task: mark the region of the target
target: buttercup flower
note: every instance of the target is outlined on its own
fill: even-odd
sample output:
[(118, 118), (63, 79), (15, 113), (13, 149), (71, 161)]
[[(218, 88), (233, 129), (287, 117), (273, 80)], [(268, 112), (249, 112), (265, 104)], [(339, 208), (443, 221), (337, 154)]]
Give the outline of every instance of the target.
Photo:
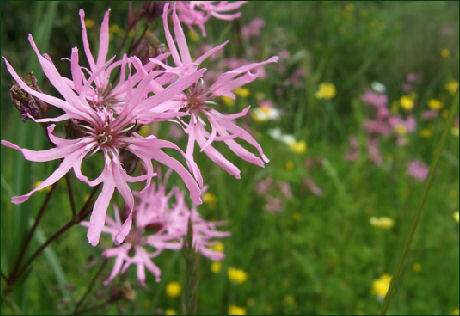
[(180, 296), (181, 291), (181, 287), (180, 283), (173, 281), (174, 282), (169, 282), (166, 286), (166, 292), (168, 297), (172, 298), (176, 298)]
[(315, 94), (316, 98), (319, 99), (329, 100), (335, 97), (336, 93), (336, 89), (334, 84), (329, 82), (323, 82), (325, 83), (320, 83), (319, 87)]
[(372, 287), (371, 291), (379, 300), (383, 300), (388, 292), (391, 280), (392, 277), (388, 274), (384, 273), (386, 274), (383, 274), (372, 282)]
[(378, 228), (387, 230), (392, 228), (394, 225), (394, 221), (392, 218), (386, 217), (371, 217), (370, 220), (370, 224)]
[(229, 307), (228, 311), (228, 315), (247, 315), (247, 312), (245, 308), (237, 306), (237, 305), (230, 304)]
[(247, 281), (248, 277), (247, 273), (240, 269), (233, 267), (229, 267), (228, 272), (228, 277), (231, 282), (237, 284), (241, 284)]
[(443, 106), (443, 102), (437, 99), (430, 99), (428, 102), (428, 107), (432, 110), (440, 110)]

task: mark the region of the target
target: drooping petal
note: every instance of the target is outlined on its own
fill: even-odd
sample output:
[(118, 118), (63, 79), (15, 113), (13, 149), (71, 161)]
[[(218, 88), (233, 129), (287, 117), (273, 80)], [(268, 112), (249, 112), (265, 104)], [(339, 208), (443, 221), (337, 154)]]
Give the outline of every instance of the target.
[(87, 151), (81, 150), (75, 150), (64, 158), (63, 162), (59, 166), (48, 178), (43, 181), (30, 192), (26, 194), (20, 196), (16, 196), (11, 199), (14, 204), (19, 204), (29, 199), (30, 196), (36, 192), (53, 184), (60, 180), (74, 165), (77, 160), (86, 155)]
[(102, 190), (96, 201), (90, 218), (87, 237), (88, 237), (88, 242), (94, 246), (96, 246), (99, 242), (101, 231), (105, 224), (106, 211), (115, 189), (115, 183), (112, 176), (111, 164), (106, 162), (106, 166), (103, 172), (105, 176), (103, 181), (103, 185)]

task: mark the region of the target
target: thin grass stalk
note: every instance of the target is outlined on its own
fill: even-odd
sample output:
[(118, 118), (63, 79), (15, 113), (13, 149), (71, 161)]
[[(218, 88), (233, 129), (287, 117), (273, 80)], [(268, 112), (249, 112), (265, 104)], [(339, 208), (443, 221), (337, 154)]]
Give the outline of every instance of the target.
[(445, 145), (457, 111), (458, 99), (458, 93), (450, 108), (446, 125), (437, 147), (434, 152), (433, 159), (426, 184), (421, 198), (412, 220), (408, 233), (404, 239), (403, 247), (401, 249), (395, 269), (390, 283), (388, 292), (385, 298), (382, 310), (380, 315), (386, 315), (390, 304), (399, 286), (401, 285), (404, 268), (411, 245), (421, 217), (422, 211), (425, 205), (429, 192), (431, 188), (435, 172), (440, 158)]

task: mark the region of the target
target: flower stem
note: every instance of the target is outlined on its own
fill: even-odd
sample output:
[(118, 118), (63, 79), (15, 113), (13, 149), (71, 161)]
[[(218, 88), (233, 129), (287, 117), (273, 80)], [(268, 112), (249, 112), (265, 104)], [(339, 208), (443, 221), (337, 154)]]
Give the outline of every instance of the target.
[(396, 292), (401, 282), (405, 264), (408, 254), (410, 248), (421, 217), (422, 210), (425, 205), (429, 192), (431, 188), (435, 172), (443, 150), (457, 111), (458, 99), (458, 93), (452, 104), (449, 111), (449, 116), (440, 140), (433, 154), (433, 160), (430, 169), (428, 178), (421, 198), (412, 220), (408, 233), (404, 240), (403, 246), (399, 255), (395, 270), (390, 284), (388, 292), (385, 298), (382, 310), (380, 315), (384, 315), (387, 313), (390, 303)]
[(100, 185), (99, 185), (94, 188), (85, 204), (83, 206), (81, 210), (68, 222), (59, 229), (42, 244), (26, 261), (21, 268), (17, 268), (13, 278), (11, 278), (8, 287), (5, 291), (5, 293), (9, 292), (17, 280), (29, 267), (33, 262), (46, 248), (50, 244), (57, 239), (64, 233), (73, 226), (80, 223), (83, 219), (87, 217), (91, 211), (94, 200), (95, 195), (99, 189)]
[(73, 315), (76, 315), (80, 313), (80, 308), (84, 301), (85, 301), (89, 294), (92, 290), (95, 284), (95, 282), (99, 277), (102, 273), (108, 261), (106, 258), (104, 258), (99, 268), (91, 280), (85, 292), (76, 304), (74, 310)]
[(41, 206), (32, 226), (26, 236), (20, 250), (12, 270), (6, 278), (8, 285), (12, 284), (16, 281), (18, 274), (20, 266), (24, 258), (24, 256), (31, 241), (35, 231), (43, 216), (53, 193), (58, 183), (54, 183), (51, 187), (44, 200), (42, 206)]
[(188, 221), (187, 234), (185, 240), (184, 248), (184, 252), (186, 267), (185, 285), (184, 292), (184, 309), (186, 315), (191, 315), (196, 314), (197, 306), (198, 270), (198, 263), (197, 261), (198, 257), (193, 247), (193, 228), (192, 224), (191, 215)]
[(68, 194), (69, 202), (71, 209), (73, 218), (76, 214), (76, 208), (75, 199), (73, 193), (71, 182), (68, 172), (65, 176), (65, 178)]

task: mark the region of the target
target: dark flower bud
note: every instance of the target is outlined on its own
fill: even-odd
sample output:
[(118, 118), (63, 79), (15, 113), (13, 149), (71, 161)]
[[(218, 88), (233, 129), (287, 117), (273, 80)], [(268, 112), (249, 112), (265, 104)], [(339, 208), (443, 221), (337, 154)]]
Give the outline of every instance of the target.
[[(22, 120), (25, 121), (32, 118), (36, 119), (40, 118), (44, 116), (48, 109), (48, 105), (42, 101), (31, 95), (22, 89), (15, 82), (10, 89), (10, 96), (12, 100), (13, 104), (18, 110), (20, 114)], [(29, 73), (29, 79), (28, 86), (36, 90), (41, 92), (38, 86), (37, 81), (35, 77), (32, 73)]]

